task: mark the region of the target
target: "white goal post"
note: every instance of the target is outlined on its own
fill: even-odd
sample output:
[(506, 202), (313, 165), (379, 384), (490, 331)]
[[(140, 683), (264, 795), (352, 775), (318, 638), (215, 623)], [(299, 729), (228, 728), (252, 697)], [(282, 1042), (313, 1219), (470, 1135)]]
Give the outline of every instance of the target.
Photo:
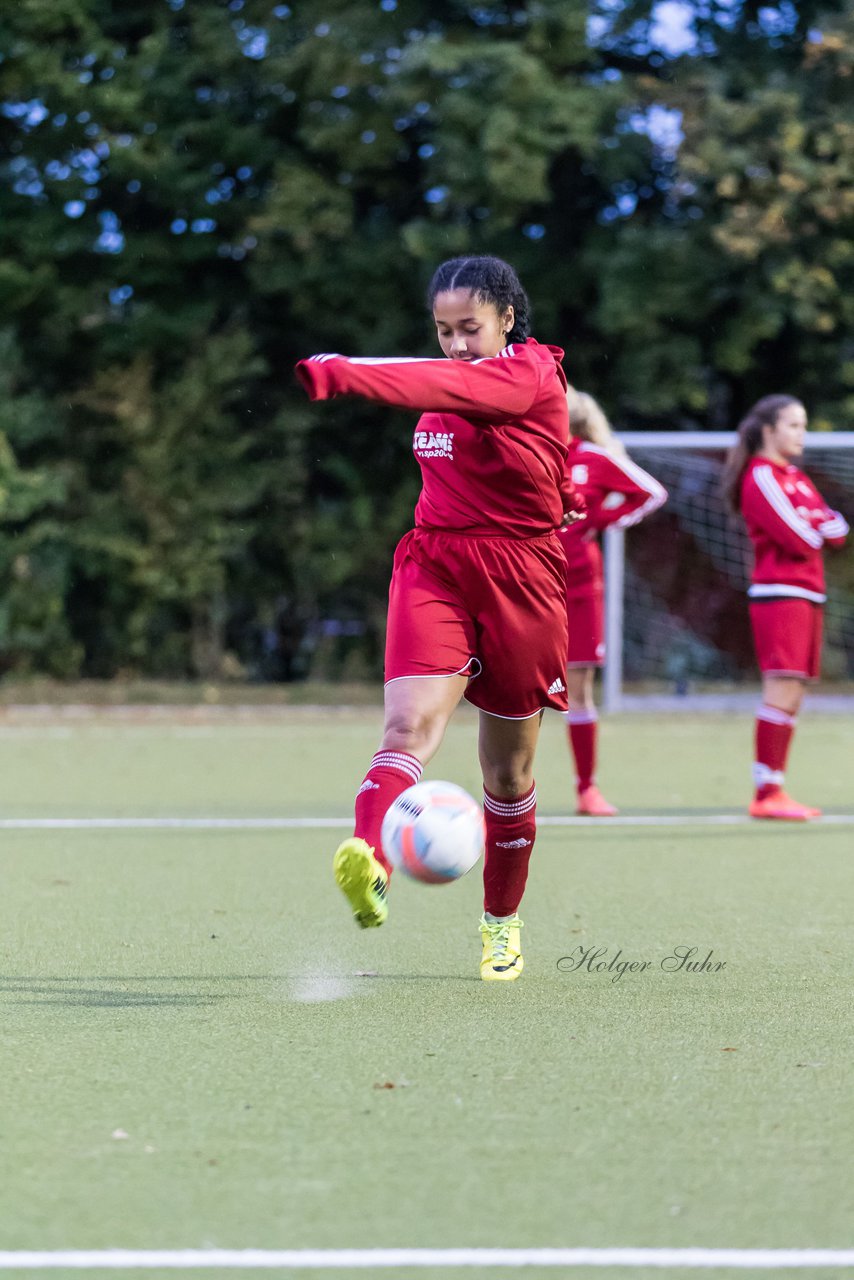
[[(726, 510), (719, 487), (725, 455), (737, 438), (732, 432), (652, 432), (618, 432), (631, 458), (668, 488), (668, 502), (645, 522), (627, 531), (611, 527), (604, 533), (606, 658), (602, 684), (602, 709), (611, 713), (621, 708), (625, 683), (682, 693), (697, 682), (708, 688), (759, 679), (749, 652), (746, 591), (752, 553), (743, 527)], [(803, 465), (832, 506), (839, 506), (854, 526), (854, 432), (808, 432)], [(827, 648), (831, 649), (833, 676), (854, 678), (854, 560), (849, 546), (840, 557), (828, 556)]]

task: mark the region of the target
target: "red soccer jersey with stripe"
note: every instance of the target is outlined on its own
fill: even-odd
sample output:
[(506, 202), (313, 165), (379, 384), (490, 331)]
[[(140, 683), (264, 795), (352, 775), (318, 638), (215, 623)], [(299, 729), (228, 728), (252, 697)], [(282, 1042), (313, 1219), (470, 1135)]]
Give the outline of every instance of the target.
[(597, 534), (609, 526), (626, 527), (636, 524), (666, 502), (667, 492), (660, 483), (624, 455), (615, 454), (590, 442), (572, 439), (567, 464), (571, 482), (584, 498), (588, 518), (559, 531), (567, 562), (567, 590), (573, 594), (587, 594), (602, 590), (602, 559)]
[(825, 598), (823, 545), (842, 546), (849, 527), (841, 514), (830, 509), (808, 476), (791, 464), (782, 464), (763, 457), (753, 457), (749, 462), (741, 482), (741, 508), (754, 551), (754, 565), (748, 595), (754, 599), (788, 596), (801, 597), (821, 604)]
[(511, 344), (494, 357), (470, 360), (439, 358), (348, 358), (338, 355), (317, 355), (296, 365), (296, 374), (312, 400), (352, 395), (388, 405), (423, 411), (414, 431), (413, 449), (422, 473), (422, 489), (415, 512), (416, 526), (473, 534), (514, 537), (538, 536), (556, 529), (576, 501), (566, 467), (569, 439), (566, 381), (561, 365), (563, 350), (528, 339), (524, 344)]

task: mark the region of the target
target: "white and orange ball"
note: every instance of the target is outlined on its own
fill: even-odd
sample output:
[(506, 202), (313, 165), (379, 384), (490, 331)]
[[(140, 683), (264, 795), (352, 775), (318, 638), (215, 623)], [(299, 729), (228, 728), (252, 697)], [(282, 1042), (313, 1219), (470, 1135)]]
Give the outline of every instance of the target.
[(388, 810), (383, 820), (381, 835), (383, 850), (390, 863), (413, 879), (429, 884), (448, 883), (461, 877), (473, 867), (483, 853), (485, 832), (483, 812), (477, 802), (461, 787), (451, 782), (432, 780), (417, 783), (400, 794)]

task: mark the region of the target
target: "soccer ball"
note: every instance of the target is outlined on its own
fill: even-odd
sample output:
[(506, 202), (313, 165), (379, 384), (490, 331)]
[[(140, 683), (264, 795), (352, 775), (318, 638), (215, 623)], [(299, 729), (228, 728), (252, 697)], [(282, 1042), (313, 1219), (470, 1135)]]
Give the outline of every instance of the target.
[(430, 780), (417, 783), (400, 794), (388, 810), (383, 820), (381, 833), (382, 847), (391, 864), (415, 880), (429, 884), (442, 884), (458, 879), (474, 866), (484, 850), (485, 826), (482, 810), (475, 800), (461, 787), (451, 782)]

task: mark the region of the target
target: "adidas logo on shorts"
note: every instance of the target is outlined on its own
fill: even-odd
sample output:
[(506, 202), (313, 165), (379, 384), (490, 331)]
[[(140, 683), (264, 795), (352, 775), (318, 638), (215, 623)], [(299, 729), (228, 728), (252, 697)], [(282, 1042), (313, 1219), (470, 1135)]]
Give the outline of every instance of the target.
[(562, 679), (559, 676), (548, 688), (548, 694), (554, 694), (564, 692), (566, 687)]

